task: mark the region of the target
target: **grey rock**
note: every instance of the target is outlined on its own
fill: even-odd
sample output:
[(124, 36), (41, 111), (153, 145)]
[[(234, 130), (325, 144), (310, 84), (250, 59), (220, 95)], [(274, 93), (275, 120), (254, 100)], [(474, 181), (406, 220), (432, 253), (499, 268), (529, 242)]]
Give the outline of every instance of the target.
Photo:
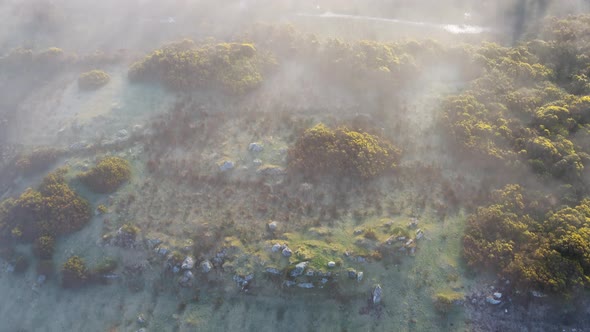
[(502, 293), (496, 292), (494, 294), (493, 292), (493, 296), (495, 299), (499, 299), (498, 300), (502, 298)]
[(143, 314), (139, 314), (137, 319), (137, 323), (141, 325), (145, 325), (147, 321), (146, 320)]
[(300, 283), (296, 285), (299, 286), (297, 287), (308, 289), (314, 288), (314, 287), (313, 283)]
[(203, 272), (206, 273), (210, 272), (212, 268), (212, 265), (210, 261), (209, 260), (205, 260), (200, 264)]
[(311, 270), (309, 270), (304, 274), (309, 277), (313, 277), (315, 275), (315, 271)]
[(190, 270), (186, 270), (181, 278), (180, 277), (179, 283), (181, 287), (191, 287), (194, 277), (191, 271)]
[(322, 278), (320, 282), (323, 284), (326, 284), (329, 280), (326, 278)]
[(263, 163), (261, 159), (254, 159), (253, 162), (254, 166), (258, 167), (262, 165)]
[(264, 149), (263, 145), (259, 143), (253, 142), (254, 143), (250, 143), (248, 149), (251, 153), (252, 152), (258, 153), (263, 151)]
[(285, 257), (291, 257), (292, 253), (291, 249), (290, 249), (287, 247), (285, 247), (282, 251), (282, 255)]
[(175, 275), (176, 274), (180, 272), (180, 268), (178, 266), (174, 266), (172, 267), (172, 271)]
[(492, 296), (487, 296), (486, 298), (486, 302), (493, 305), (497, 305), (501, 303), (501, 301), (499, 300), (494, 299), (494, 297)]
[(336, 263), (332, 261), (331, 261), (327, 263), (328, 268), (332, 268), (336, 267)]
[(193, 268), (195, 263), (194, 259), (190, 256), (187, 256), (183, 262), (181, 266), (181, 268), (185, 270), (189, 270)]
[(15, 268), (16, 267), (12, 264), (8, 264), (6, 267), (6, 272), (12, 273), (13, 271), (14, 273)]
[(356, 279), (357, 277), (357, 272), (353, 269), (349, 269), (347, 272), (348, 277), (351, 279)]
[(219, 166), (219, 170), (222, 172), (226, 172), (231, 170), (235, 168), (235, 164), (234, 162), (229, 160), (224, 160)]
[(273, 221), (269, 223), (268, 222), (267, 226), (270, 231), (273, 232), (277, 229), (278, 225), (279, 224), (275, 221)]
[(296, 285), (297, 283), (293, 281), (289, 280), (285, 280), (283, 284), (288, 287), (291, 287)]
[(157, 251), (155, 252), (161, 256), (165, 256), (169, 254), (170, 250), (166, 248), (158, 248), (154, 250)]
[(378, 304), (381, 302), (382, 298), (382, 287), (378, 284), (377, 284), (372, 291), (372, 303), (374, 304)]
[(277, 243), (272, 246), (271, 251), (274, 253), (281, 251), (283, 248), (283, 246)]
[(280, 275), (282, 274), (280, 270), (276, 268), (271, 267), (267, 267), (265, 271), (271, 274), (276, 275)]
[(307, 267), (308, 266), (308, 262), (302, 262), (295, 265), (295, 267), (290, 273), (291, 277), (297, 277), (302, 275), (304, 271)]
[(357, 282), (359, 282), (363, 280), (364, 273), (362, 271), (358, 271), (360, 272), (357, 272)]
[(423, 238), (424, 236), (424, 232), (420, 229), (419, 228), (416, 232), (416, 240), (419, 240)]

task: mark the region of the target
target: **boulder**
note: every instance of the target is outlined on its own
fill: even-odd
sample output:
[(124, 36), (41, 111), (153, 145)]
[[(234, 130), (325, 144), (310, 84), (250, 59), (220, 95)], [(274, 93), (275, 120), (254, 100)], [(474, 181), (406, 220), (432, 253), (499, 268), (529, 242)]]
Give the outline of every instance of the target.
[(291, 257), (292, 255), (292, 250), (287, 247), (285, 247), (282, 251), (282, 255), (285, 257)]
[(212, 265), (210, 261), (208, 260), (204, 260), (200, 265), (203, 272), (206, 273), (210, 272), (212, 268)]
[(222, 172), (226, 172), (231, 170), (235, 168), (235, 164), (233, 161), (229, 160), (225, 160), (219, 164), (219, 170)]
[(275, 221), (273, 221), (267, 224), (267, 226), (269, 231), (273, 232), (277, 229), (278, 225), (279, 224)]
[(283, 246), (277, 243), (272, 246), (271, 251), (274, 253), (281, 251), (283, 248)]
[(259, 143), (254, 142), (249, 144), (248, 149), (251, 152), (258, 153), (263, 151), (264, 149), (263, 145)]
[(190, 270), (186, 270), (183, 275), (179, 280), (179, 283), (181, 287), (191, 287), (193, 282), (194, 277), (191, 271)]
[(308, 265), (308, 262), (302, 262), (295, 265), (295, 267), (290, 273), (291, 277), (296, 277), (301, 276)]
[(487, 296), (486, 298), (486, 302), (493, 305), (497, 305), (501, 303), (501, 301), (496, 299), (492, 296)]
[(374, 304), (378, 304), (381, 302), (382, 298), (382, 287), (378, 284), (377, 284), (372, 291), (372, 303)]
[(303, 288), (309, 289), (314, 288), (314, 287), (313, 283), (301, 283), (297, 284), (298, 287)]
[(195, 263), (193, 258), (191, 256), (187, 256), (183, 262), (181, 266), (181, 268), (185, 270), (189, 270), (193, 268)]

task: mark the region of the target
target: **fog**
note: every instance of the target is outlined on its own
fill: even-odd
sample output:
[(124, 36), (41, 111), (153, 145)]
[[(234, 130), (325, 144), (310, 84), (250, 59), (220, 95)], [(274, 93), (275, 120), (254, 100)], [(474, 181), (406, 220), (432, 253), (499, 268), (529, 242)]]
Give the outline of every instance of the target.
[(590, 66), (588, 32), (590, 0), (216, 0), (4, 0), (0, 2), (0, 178), (0, 293), (5, 294), (0, 301), (0, 331), (67, 330), (125, 331), (306, 330), (387, 330), (406, 331), (569, 330), (589, 328), (588, 187), (590, 180)]

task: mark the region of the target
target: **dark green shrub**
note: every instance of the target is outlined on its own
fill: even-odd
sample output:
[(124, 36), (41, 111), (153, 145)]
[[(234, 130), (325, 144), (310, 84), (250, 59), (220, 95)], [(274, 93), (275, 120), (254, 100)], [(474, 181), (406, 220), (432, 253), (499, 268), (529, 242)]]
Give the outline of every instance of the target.
[(83, 173), (79, 176), (80, 180), (93, 191), (99, 193), (111, 193), (117, 190), (122, 184), (130, 179), (131, 175), (131, 171), (129, 163), (125, 160), (118, 157), (108, 157), (103, 159), (93, 168), (87, 172)]
[(110, 80), (110, 76), (105, 72), (101, 70), (91, 70), (93, 71), (86, 72), (81, 74), (78, 79), (78, 85), (80, 89), (87, 90), (92, 90), (97, 89), (107, 84)]

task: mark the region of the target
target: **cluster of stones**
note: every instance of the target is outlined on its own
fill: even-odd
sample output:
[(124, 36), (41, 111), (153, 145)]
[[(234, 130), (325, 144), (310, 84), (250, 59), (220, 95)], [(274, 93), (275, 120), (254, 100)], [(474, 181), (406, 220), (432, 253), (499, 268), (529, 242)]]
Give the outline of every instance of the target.
[(398, 251), (409, 255), (414, 255), (416, 251), (417, 245), (417, 241), (423, 239), (425, 235), (424, 231), (418, 227), (418, 221), (416, 218), (412, 218), (408, 224), (408, 228), (415, 231), (415, 237), (413, 238), (408, 237), (404, 236), (393, 236), (389, 238), (385, 241), (385, 244), (390, 246), (395, 244), (398, 248), (399, 246)]

